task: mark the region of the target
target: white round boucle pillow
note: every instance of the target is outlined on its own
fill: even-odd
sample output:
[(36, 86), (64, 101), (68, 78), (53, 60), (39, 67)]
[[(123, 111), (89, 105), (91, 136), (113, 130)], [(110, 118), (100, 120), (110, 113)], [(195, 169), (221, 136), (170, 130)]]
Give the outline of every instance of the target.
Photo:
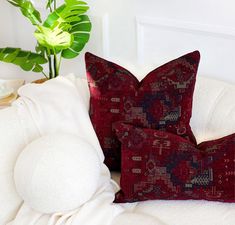
[(40, 138), (27, 145), (18, 158), (14, 170), (14, 176), (16, 188), (19, 194), (28, 206), (37, 211), (44, 213), (62, 212), (75, 209), (89, 200), (93, 196), (97, 189), (101, 172), (101, 164), (97, 152), (90, 144), (80, 137), (73, 135), (60, 133), (62, 134), (51, 134)]

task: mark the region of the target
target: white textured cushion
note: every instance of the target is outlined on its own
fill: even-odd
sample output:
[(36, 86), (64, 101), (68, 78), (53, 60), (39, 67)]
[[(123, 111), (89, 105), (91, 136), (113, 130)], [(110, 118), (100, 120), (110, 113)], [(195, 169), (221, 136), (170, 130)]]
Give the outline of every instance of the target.
[(216, 139), (230, 134), (235, 133), (235, 85), (220, 81), (204, 77), (199, 76), (197, 80), (194, 94), (193, 107), (193, 113), (192, 117), (191, 122), (192, 129), (197, 139), (197, 142), (200, 143), (203, 141)]
[(31, 143), (23, 150), (18, 159), (15, 166), (14, 175), (16, 187), (19, 194), (28, 206), (39, 212), (46, 213), (62, 212), (75, 209), (79, 207), (90, 199), (96, 191), (101, 173), (101, 161), (100, 161), (96, 150), (86, 141), (75, 135), (62, 134), (53, 134), (47, 135), (36, 140)]

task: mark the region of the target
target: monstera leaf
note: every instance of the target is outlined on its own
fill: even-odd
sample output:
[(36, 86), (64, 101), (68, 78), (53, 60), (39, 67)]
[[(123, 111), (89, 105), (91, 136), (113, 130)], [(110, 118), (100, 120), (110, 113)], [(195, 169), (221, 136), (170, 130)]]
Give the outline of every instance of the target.
[(26, 71), (41, 72), (43, 71), (43, 67), (41, 65), (46, 63), (47, 61), (45, 58), (40, 55), (36, 53), (33, 53), (29, 51), (25, 51), (20, 49), (21, 48), (0, 48), (0, 61), (1, 61), (14, 64), (19, 66), (24, 70)]
[(85, 2), (76, 0), (65, 0), (65, 4), (63, 4), (53, 12), (50, 14), (49, 15), (43, 24), (43, 26), (53, 29), (53, 28), (58, 26), (62, 29), (65, 30), (67, 29), (68, 30), (72, 27), (68, 25), (70, 24), (70, 23), (79, 21), (80, 20), (79, 15), (81, 15), (85, 13), (89, 8)]
[(91, 28), (91, 24), (88, 16), (84, 15), (81, 15), (80, 18), (81, 20), (77, 22), (75, 22), (71, 24), (72, 26), (70, 32), (70, 34), (72, 34), (74, 38), (72, 45), (68, 48), (63, 50), (62, 53), (62, 57), (68, 59), (73, 58), (79, 55), (81, 51), (89, 40)]
[(37, 11), (34, 7), (34, 6), (31, 1), (27, 0), (9, 0), (7, 1), (16, 7), (19, 7), (23, 15), (29, 19), (33, 25), (35, 25), (39, 23), (41, 23), (41, 19), (39, 11)]
[(73, 39), (72, 44), (62, 51), (62, 57), (70, 59), (78, 56), (81, 51), (89, 40), (91, 28), (91, 23), (88, 16), (84, 15), (84, 14), (89, 8), (85, 2), (76, 0), (66, 0), (65, 3), (58, 8), (48, 16), (46, 20), (43, 24), (43, 26), (49, 28), (53, 30), (55, 27), (59, 27), (61, 30), (66, 31), (72, 35)]
[(34, 34), (40, 45), (41, 45), (49, 49), (55, 50), (59, 50), (59, 51), (67, 48), (72, 44), (73, 40), (73, 36), (67, 32), (62, 30), (57, 27), (52, 30), (49, 28), (42, 26), (38, 26), (38, 28), (36, 32)]

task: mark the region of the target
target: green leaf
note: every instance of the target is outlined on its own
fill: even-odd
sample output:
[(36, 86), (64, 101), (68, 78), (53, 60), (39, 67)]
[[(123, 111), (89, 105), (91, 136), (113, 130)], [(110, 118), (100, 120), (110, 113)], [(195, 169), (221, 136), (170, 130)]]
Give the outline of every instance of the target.
[(65, 49), (69, 47), (73, 41), (73, 36), (67, 32), (62, 30), (57, 27), (52, 30), (49, 28), (42, 26), (38, 26), (38, 28), (34, 34), (39, 44), (47, 48), (54, 50), (61, 50)]
[[(64, 32), (68, 32), (71, 36), (71, 40), (70, 45), (64, 45), (63, 48), (61, 46), (57, 46), (56, 50), (62, 50), (62, 57), (67, 59), (74, 58), (79, 55), (81, 51), (89, 40), (91, 28), (91, 23), (88, 16), (84, 14), (89, 8), (86, 2), (81, 1), (77, 0), (65, 0), (65, 4), (62, 5), (53, 12), (49, 14), (49, 15), (43, 24), (43, 27), (46, 27), (49, 35), (49, 28), (52, 34), (55, 29), (60, 29)], [(37, 38), (40, 45), (46, 46), (49, 48), (53, 48), (52, 43), (44, 40), (43, 42), (41, 36)], [(53, 43), (56, 43), (56, 40), (54, 38)], [(40, 31), (35, 32), (40, 34)]]
[(19, 7), (23, 15), (29, 19), (33, 25), (37, 25), (37, 24), (42, 22), (41, 19), (41, 17), (39, 11), (36, 10), (34, 6), (30, 0), (7, 0), (9, 3), (16, 7)]
[(46, 20), (43, 24), (43, 26), (53, 29), (53, 28), (58, 26), (65, 31), (66, 30), (67, 31), (71, 28), (70, 23), (80, 21), (80, 19), (79, 15), (81, 15), (85, 13), (89, 8), (86, 2), (75, 0), (68, 0), (64, 2), (66, 3), (62, 5), (49, 15)]
[(35, 72), (42, 72), (43, 71), (43, 67), (39, 65), (35, 65), (35, 66), (32, 71)]
[(39, 54), (28, 51), (21, 50), (20, 48), (0, 48), (0, 61), (1, 61), (14, 64), (20, 66), (23, 70), (28, 71), (41, 72), (43, 71), (43, 67), (40, 65), (47, 63), (47, 60)]
[(74, 37), (74, 39), (72, 45), (68, 48), (62, 51), (62, 57), (68, 59), (74, 58), (78, 56), (86, 44), (89, 40), (91, 28), (91, 23), (88, 16), (84, 15), (81, 15), (80, 17), (80, 21), (76, 23), (72, 23), (71, 26), (72, 26), (70, 31), (69, 31)]

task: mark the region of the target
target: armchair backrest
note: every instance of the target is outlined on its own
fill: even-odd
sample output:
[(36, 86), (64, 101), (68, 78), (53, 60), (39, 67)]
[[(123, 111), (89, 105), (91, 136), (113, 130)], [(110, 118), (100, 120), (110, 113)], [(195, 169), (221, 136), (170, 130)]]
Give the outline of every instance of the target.
[(197, 80), (194, 94), (193, 109), (193, 113), (191, 121), (191, 125), (198, 142), (199, 143), (203, 141), (219, 138), (230, 134), (235, 132), (235, 84), (231, 84), (221, 81), (209, 78), (199, 76)]

